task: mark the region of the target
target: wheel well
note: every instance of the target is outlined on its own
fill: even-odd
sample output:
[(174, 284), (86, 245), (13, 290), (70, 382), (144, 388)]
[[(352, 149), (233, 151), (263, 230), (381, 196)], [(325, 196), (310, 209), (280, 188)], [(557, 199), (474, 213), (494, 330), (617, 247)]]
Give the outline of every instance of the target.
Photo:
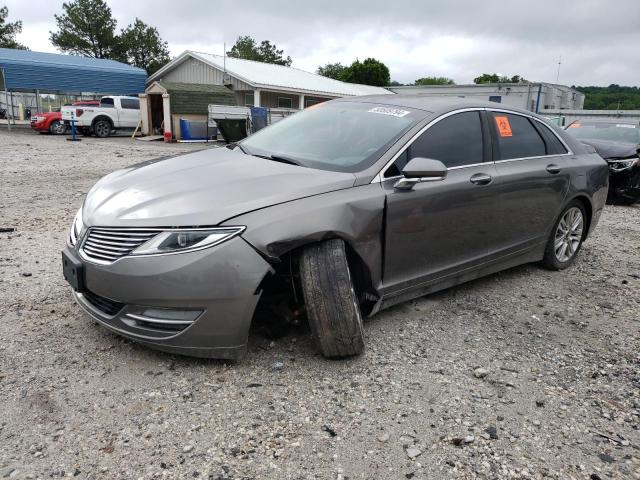
[[(272, 263), (273, 272), (266, 275), (256, 290), (262, 294), (254, 315), (253, 323), (260, 324), (263, 328), (267, 323), (267, 328), (271, 331), (280, 329), (283, 324), (296, 324), (303, 315), (304, 300), (298, 276), (298, 258), (301, 251), (316, 242), (308, 242), (280, 255), (278, 262)], [(369, 314), (377, 299), (373, 289), (370, 270), (364, 261), (348, 242), (344, 240), (347, 254), (347, 260), (354, 285), (354, 289), (359, 300), (363, 316)]]
[(113, 121), (107, 116), (102, 115), (104, 116), (99, 116), (93, 119), (91, 126), (94, 127), (97, 122), (101, 120), (106, 120), (111, 126), (113, 129)]
[(593, 208), (590, 201), (585, 195), (580, 195), (572, 199), (580, 202), (583, 206), (585, 210), (586, 214), (585, 222), (586, 226), (583, 233), (583, 239), (586, 239), (589, 231), (592, 220)]

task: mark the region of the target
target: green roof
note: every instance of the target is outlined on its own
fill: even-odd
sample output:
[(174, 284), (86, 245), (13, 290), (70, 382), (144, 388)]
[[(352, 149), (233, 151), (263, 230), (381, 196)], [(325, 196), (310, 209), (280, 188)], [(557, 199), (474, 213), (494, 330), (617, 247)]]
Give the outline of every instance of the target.
[(208, 104), (229, 105), (236, 105), (236, 100), (233, 92), (225, 86), (219, 85), (196, 84), (165, 82), (158, 82), (165, 89), (170, 96), (170, 104), (171, 112), (175, 114), (195, 114), (208, 115)]

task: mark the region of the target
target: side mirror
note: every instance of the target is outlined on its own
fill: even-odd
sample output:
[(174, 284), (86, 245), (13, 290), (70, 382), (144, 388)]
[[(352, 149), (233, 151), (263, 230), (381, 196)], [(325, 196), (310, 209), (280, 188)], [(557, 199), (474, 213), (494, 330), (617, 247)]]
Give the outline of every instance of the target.
[(447, 174), (447, 167), (439, 160), (417, 157), (410, 160), (402, 170), (404, 177), (396, 182), (394, 187), (398, 189), (403, 189), (407, 190), (412, 189), (415, 184), (423, 182), (436, 181), (444, 180)]

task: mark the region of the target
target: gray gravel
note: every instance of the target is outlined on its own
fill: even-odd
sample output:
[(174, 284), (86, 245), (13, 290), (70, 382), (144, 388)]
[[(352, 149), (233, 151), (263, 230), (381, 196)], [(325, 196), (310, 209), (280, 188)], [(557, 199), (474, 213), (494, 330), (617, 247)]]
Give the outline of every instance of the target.
[(349, 361), (326, 361), (316, 353), (303, 327), (275, 341), (252, 333), (248, 357), (238, 364), (192, 359), (155, 352), (108, 333), (86, 317), (74, 303), (60, 272), (60, 251), (73, 216), (87, 190), (102, 174), (130, 164), (203, 146), (151, 144), (121, 138), (72, 142), (24, 131), (0, 134), (0, 227), (11, 230), (0, 233), (0, 478), (170, 478), (341, 479), (538, 478), (577, 479), (640, 479), (640, 207), (608, 207), (594, 237), (587, 243), (574, 267), (562, 272), (548, 272), (534, 265), (520, 267), (393, 308), (374, 317), (366, 325), (367, 353)]

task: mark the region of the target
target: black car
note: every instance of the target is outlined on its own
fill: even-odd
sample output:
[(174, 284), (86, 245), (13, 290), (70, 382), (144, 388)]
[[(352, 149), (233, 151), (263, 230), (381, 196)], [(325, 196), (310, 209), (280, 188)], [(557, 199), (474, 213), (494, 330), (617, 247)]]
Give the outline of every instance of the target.
[(608, 203), (618, 203), (630, 205), (640, 201), (640, 123), (635, 122), (615, 120), (609, 121), (589, 121), (577, 120), (568, 125), (567, 130), (583, 143), (592, 146), (600, 156), (607, 160), (610, 172), (610, 182)]

